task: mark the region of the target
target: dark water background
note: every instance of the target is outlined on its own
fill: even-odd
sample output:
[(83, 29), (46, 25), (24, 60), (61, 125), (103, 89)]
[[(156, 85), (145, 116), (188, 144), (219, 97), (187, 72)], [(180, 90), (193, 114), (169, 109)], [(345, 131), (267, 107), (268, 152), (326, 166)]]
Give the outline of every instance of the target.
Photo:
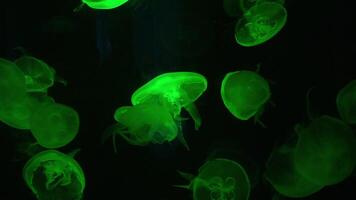
[[(200, 166), (218, 150), (218, 155), (240, 154), (235, 159), (249, 160), (256, 183), (251, 193), (251, 199), (262, 200), (272, 199), (274, 192), (258, 173), (264, 170), (264, 165), (276, 142), (281, 141), (288, 136), (296, 123), (306, 121), (305, 94), (310, 87), (316, 86), (311, 95), (312, 110), (316, 113), (338, 116), (335, 101), (338, 90), (351, 80), (356, 78), (355, 67), (355, 21), (354, 10), (350, 1), (342, 0), (311, 1), (303, 0), (285, 0), (289, 16), (287, 24), (279, 34), (268, 42), (256, 47), (246, 48), (236, 44), (233, 36), (236, 19), (228, 17), (224, 12), (221, 0), (144, 0), (136, 10), (127, 5), (104, 13), (87, 8), (75, 14), (71, 11), (81, 2), (68, 0), (34, 1), (9, 1), (0, 4), (0, 56), (12, 60), (20, 55), (14, 48), (20, 46), (32, 55), (45, 61), (56, 69), (57, 73), (68, 81), (68, 86), (57, 84), (48, 92), (56, 101), (71, 106), (77, 110), (81, 119), (80, 132), (74, 141), (59, 150), (66, 153), (78, 148), (82, 150), (75, 156), (85, 172), (87, 184), (84, 199), (130, 199), (180, 200), (191, 199), (191, 192), (172, 187), (172, 185), (186, 183), (175, 170), (196, 174)], [(184, 123), (184, 135), (192, 151), (187, 151), (177, 141), (170, 144), (142, 147), (131, 146), (118, 137), (118, 154), (114, 154), (110, 140), (103, 144), (99, 141), (104, 130), (113, 123), (113, 112), (118, 106), (130, 104), (131, 92), (156, 75), (170, 71), (192, 71), (201, 73), (209, 80), (208, 90), (196, 103), (202, 117), (202, 127), (196, 133), (191, 119)], [(227, 72), (245, 69), (253, 71), (260, 62), (262, 75), (271, 82), (272, 100), (276, 106), (267, 105), (261, 120), (267, 125), (265, 129), (250, 121), (242, 122), (235, 119), (225, 108), (220, 97), (220, 83)], [(16, 162), (18, 144), (25, 133), (0, 124), (0, 152), (1, 164), (0, 199), (34, 199), (24, 182), (21, 173), (24, 164), (28, 158), (21, 156)], [(306, 199), (356, 199), (355, 176), (337, 185), (325, 188)]]

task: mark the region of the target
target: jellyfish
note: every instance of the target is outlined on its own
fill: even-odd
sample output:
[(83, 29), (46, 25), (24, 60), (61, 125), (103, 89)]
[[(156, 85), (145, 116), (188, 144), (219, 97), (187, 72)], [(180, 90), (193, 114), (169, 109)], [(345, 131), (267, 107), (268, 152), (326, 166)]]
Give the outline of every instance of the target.
[(207, 89), (207, 82), (206, 78), (202, 75), (197, 73), (191, 72), (168, 72), (160, 75), (154, 78), (145, 84), (134, 92), (131, 97), (131, 101), (133, 105), (141, 104), (143, 103), (150, 102), (161, 105), (166, 108), (170, 112), (174, 119), (179, 121), (180, 117), (181, 109), (183, 108), (187, 111), (194, 121), (194, 126), (197, 131), (201, 125), (201, 118), (197, 109), (194, 103)]
[(79, 116), (77, 112), (72, 108), (68, 106), (62, 104), (56, 103), (49, 103), (42, 106), (33, 112), (30, 121), (30, 126), (32, 134), (40, 145), (46, 148), (58, 148), (66, 145), (74, 139), (77, 134), (79, 130)]
[(166, 108), (163, 107), (156, 104), (145, 103), (132, 106), (123, 106), (118, 108), (115, 112), (114, 117), (117, 122), (114, 126), (111, 134), (118, 134), (122, 136), (127, 142), (133, 145), (144, 146), (150, 143), (157, 144), (161, 144), (165, 142), (169, 142), (175, 139), (178, 133), (178, 129), (176, 124), (172, 117)]
[(266, 169), (264, 173), (264, 177), (272, 186), (278, 193), (288, 197), (295, 198), (300, 198), (309, 196), (321, 190), (325, 186), (316, 184), (310, 181), (297, 171), (294, 164), (294, 156), (295, 146), (288, 143), (286, 143), (276, 148), (271, 154), (266, 164)]
[(250, 183), (249, 178), (247, 174), (242, 166), (236, 162), (232, 160), (221, 158), (216, 158), (206, 162), (203, 166), (200, 167), (198, 174), (195, 178), (193, 175), (180, 172), (180, 174), (191, 182), (186, 186), (176, 186), (188, 189), (193, 190), (193, 200), (233, 200), (237, 199), (242, 200), (246, 200), (249, 198), (250, 190)]
[(96, 9), (113, 9), (118, 7), (124, 4), (130, 0), (82, 0), (83, 3), (87, 5), (91, 8)]
[(240, 71), (230, 72), (226, 74), (222, 82), (221, 89), (221, 96), (224, 104), (231, 114), (237, 118), (241, 120), (247, 120), (254, 116), (255, 116), (255, 121), (259, 122), (259, 118), (263, 111), (265, 103), (270, 99), (271, 94), (268, 82), (256, 72), (243, 70), (244, 71)]
[(259, 45), (269, 40), (273, 37), (283, 28), (286, 23), (287, 19), (287, 11), (284, 6), (278, 3), (272, 2), (263, 2), (255, 5), (246, 11), (241, 19), (237, 23), (235, 27), (235, 38), (236, 42), (242, 46), (248, 47), (255, 46)]
[(55, 200), (69, 199), (76, 200), (81, 200), (85, 186), (85, 178), (84, 173), (77, 161), (73, 159), (73, 155), (67, 155), (55, 150), (47, 150), (39, 153), (32, 157), (25, 165), (23, 169), (23, 177), (27, 185), (39, 200), (46, 200), (50, 199)]
[(355, 154), (356, 139), (351, 128), (346, 123), (336, 118), (325, 115), (312, 120), (309, 125), (305, 126), (298, 124), (296, 125), (295, 130), (298, 135), (298, 141), (295, 150), (295, 156), (294, 161), (296, 170), (307, 179), (312, 182), (319, 185), (331, 185), (339, 183), (351, 175), (356, 163)]
[(50, 88), (54, 83), (57, 80), (65, 84), (66, 84), (64, 80), (62, 80), (56, 79), (55, 71), (52, 67), (48, 66), (45, 62), (37, 58), (31, 56), (27, 56), (25, 55), (15, 60), (15, 64), (22, 70), (25, 76), (26, 87), (28, 92), (42, 92), (47, 93), (48, 88)]
[(356, 80), (353, 80), (345, 86), (339, 91), (336, 99), (336, 103), (339, 114), (340, 115), (342, 120), (349, 124), (354, 125), (356, 125)]

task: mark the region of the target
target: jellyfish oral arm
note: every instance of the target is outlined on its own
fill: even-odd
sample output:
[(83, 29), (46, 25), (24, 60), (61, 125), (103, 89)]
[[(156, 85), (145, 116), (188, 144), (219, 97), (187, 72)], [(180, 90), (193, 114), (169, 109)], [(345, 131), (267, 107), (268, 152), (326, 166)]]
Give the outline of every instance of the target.
[(192, 104), (189, 104), (185, 106), (184, 107), (186, 111), (187, 111), (194, 121), (194, 125), (196, 131), (197, 130), (200, 128), (202, 121), (201, 123), (201, 118), (197, 108), (196, 107), (194, 103), (190, 103)]

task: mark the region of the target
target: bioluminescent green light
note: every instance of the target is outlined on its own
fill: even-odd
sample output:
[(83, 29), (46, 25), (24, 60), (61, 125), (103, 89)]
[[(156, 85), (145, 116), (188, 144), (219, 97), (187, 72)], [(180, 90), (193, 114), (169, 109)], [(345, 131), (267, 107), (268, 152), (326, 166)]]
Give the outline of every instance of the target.
[(79, 130), (79, 116), (77, 112), (72, 108), (68, 106), (56, 103), (49, 103), (44, 105), (43, 105), (35, 111), (33, 113), (30, 120), (31, 131), (33, 135), (41, 146), (48, 148), (58, 148), (64, 146), (73, 140), (77, 134)]
[(300, 198), (309, 196), (314, 193), (318, 192), (323, 186), (315, 184), (307, 179), (296, 170), (294, 163), (294, 156), (295, 146), (291, 146), (287, 144), (284, 144), (280, 147), (279, 147), (272, 152), (266, 164), (266, 170), (264, 176), (267, 180), (277, 192), (285, 196), (293, 198)]
[(114, 125), (113, 134), (118, 134), (122, 136), (125, 140), (131, 144), (143, 146), (149, 143), (157, 144), (161, 144), (165, 142), (169, 142), (176, 138), (178, 131), (177, 125), (170, 114), (167, 109), (163, 107), (156, 104), (139, 104), (134, 106), (125, 106), (118, 108), (115, 112), (114, 117), (118, 124)]
[(43, 61), (34, 57), (30, 56), (23, 56), (16, 60), (15, 59), (15, 64), (22, 70), (25, 76), (26, 86), (28, 92), (47, 92), (47, 89), (53, 85), (55, 80), (55, 73), (54, 69), (50, 67)]
[(269, 40), (273, 37), (283, 28), (287, 21), (287, 11), (284, 6), (278, 3), (270, 2), (263, 2), (253, 6), (245, 12), (243, 17), (238, 21), (235, 27), (235, 39), (237, 43), (243, 46), (248, 47), (255, 46), (263, 43)]
[(82, 2), (86, 4), (90, 7), (94, 9), (113, 9), (119, 7), (129, 1), (127, 0), (82, 0)]
[(339, 183), (348, 177), (352, 172), (356, 164), (355, 155), (356, 140), (351, 128), (344, 122), (336, 118), (324, 115), (312, 120), (308, 126), (304, 127), (301, 125), (297, 125), (295, 129), (298, 134), (298, 140), (295, 151), (295, 162), (296, 170), (306, 178), (312, 182), (319, 185), (331, 185)]
[(340, 90), (337, 96), (336, 101), (337, 108), (340, 116), (341, 116), (342, 120), (349, 124), (356, 125), (356, 80), (354, 80), (350, 82)]
[[(246, 200), (249, 198), (250, 190), (250, 181), (248, 176), (244, 169), (241, 165), (234, 161), (227, 159), (217, 158), (219, 159), (208, 160), (204, 165), (200, 167), (198, 175), (195, 177), (191, 176), (190, 184), (186, 186), (179, 186), (193, 191), (193, 200), (207, 200), (209, 199), (214, 200), (233, 199)], [(188, 177), (183, 173), (181, 173), (183, 176)]]
[(201, 124), (201, 119), (199, 113), (194, 104), (195, 101), (206, 91), (207, 87), (207, 82), (206, 78), (202, 75), (197, 73), (191, 72), (171, 72), (162, 74), (154, 78), (135, 91), (132, 96), (131, 99), (132, 104), (135, 105), (149, 102), (160, 105), (164, 107), (169, 110), (175, 120), (180, 117), (181, 109), (184, 108), (191, 116), (195, 123), (195, 129), (199, 128)]
[(237, 118), (241, 120), (247, 120), (254, 116), (257, 118), (261, 115), (265, 104), (270, 98), (271, 94), (268, 82), (256, 72), (243, 70), (245, 71), (240, 71), (230, 72), (226, 74), (222, 82), (221, 87), (221, 96), (224, 104), (229, 111)]
[(82, 198), (83, 192), (85, 188), (85, 178), (83, 170), (77, 162), (71, 156), (67, 155), (55, 150), (47, 150), (37, 154), (30, 159), (25, 165), (23, 169), (23, 177), (27, 185), (32, 191), (39, 200), (46, 200), (50, 199), (57, 200), (68, 199), (75, 200), (79, 200)]

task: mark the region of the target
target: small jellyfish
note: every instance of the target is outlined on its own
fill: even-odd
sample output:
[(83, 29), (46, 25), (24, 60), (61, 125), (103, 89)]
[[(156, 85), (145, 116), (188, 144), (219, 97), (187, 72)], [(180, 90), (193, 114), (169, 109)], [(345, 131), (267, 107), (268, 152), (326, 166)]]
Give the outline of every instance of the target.
[(277, 192), (285, 196), (293, 198), (300, 198), (309, 196), (312, 194), (317, 192), (323, 188), (323, 186), (316, 184), (312, 182), (307, 179), (296, 170), (294, 163), (294, 155), (295, 145), (287, 144), (283, 144), (283, 145), (275, 149), (271, 154), (266, 164), (266, 169), (264, 173), (265, 178), (272, 186)]
[(237, 43), (243, 46), (248, 47), (255, 46), (263, 43), (269, 40), (273, 37), (283, 28), (286, 23), (287, 19), (287, 11), (284, 6), (278, 3), (270, 2), (263, 2), (253, 6), (245, 12), (243, 17), (238, 21), (235, 27), (235, 39)]
[(124, 4), (130, 0), (82, 0), (83, 3), (88, 5), (90, 8), (97, 9), (113, 9), (118, 7)]
[(131, 97), (131, 101), (133, 105), (149, 102), (161, 105), (166, 108), (172, 115), (175, 120), (179, 120), (180, 118), (181, 109), (183, 108), (187, 111), (194, 121), (196, 131), (200, 127), (201, 123), (201, 119), (198, 111), (194, 103), (207, 89), (207, 82), (206, 78), (202, 75), (197, 73), (191, 72), (171, 72), (162, 74), (154, 78), (141, 87), (135, 91)]
[(46, 148), (58, 148), (64, 146), (73, 140), (77, 134), (79, 130), (79, 116), (77, 112), (72, 108), (68, 106), (56, 103), (48, 103), (35, 110), (32, 115), (30, 121), (30, 126), (32, 134), (40, 145)]
[(181, 173), (181, 175), (191, 181), (189, 185), (185, 186), (179, 186), (193, 191), (193, 199), (196, 200), (246, 200), (249, 198), (250, 190), (250, 183), (249, 178), (247, 174), (242, 166), (236, 162), (228, 159), (217, 158), (212, 160), (207, 161), (204, 165), (200, 167), (198, 175), (195, 177), (192, 175)]
[(336, 99), (336, 103), (339, 114), (340, 115), (342, 120), (349, 124), (354, 125), (356, 125), (356, 80), (353, 80), (345, 86), (339, 91)]
[(39, 200), (61, 200), (65, 199), (78, 200), (82, 199), (83, 193), (85, 186), (85, 178), (84, 173), (82, 169), (79, 164), (75, 161), (71, 155), (67, 155), (55, 150), (47, 150), (39, 153), (32, 157), (25, 165), (23, 169), (23, 177), (27, 185), (32, 191)]
[(259, 122), (258, 118), (260, 117), (263, 111), (265, 103), (270, 99), (271, 94), (268, 82), (256, 72), (243, 70), (245, 71), (240, 71), (230, 72), (226, 74), (222, 82), (221, 87), (221, 96), (224, 104), (229, 111), (237, 118), (241, 120), (247, 120), (254, 116), (255, 116), (255, 121)]
[(166, 108), (163, 107), (156, 104), (151, 104), (140, 104), (133, 106), (125, 106), (118, 108), (115, 112), (114, 117), (118, 124), (114, 125), (114, 128), (112, 134), (118, 134), (122, 136), (127, 142), (133, 145), (137, 145), (142, 146), (146, 145), (150, 143), (157, 144), (161, 144), (165, 142), (169, 142), (175, 139), (178, 133), (178, 129), (176, 124), (172, 117)]
[(331, 185), (336, 184), (344, 180), (351, 175), (356, 163), (355, 154), (356, 139), (350, 127), (344, 122), (336, 118), (325, 115), (312, 120), (309, 125), (305, 126), (300, 125), (296, 125), (295, 130), (298, 135), (298, 141), (295, 150), (295, 159), (294, 159), (296, 170), (311, 182), (320, 185)]
[(15, 60), (15, 64), (22, 70), (25, 76), (26, 87), (28, 92), (42, 92), (46, 93), (49, 87), (54, 86), (53, 85), (56, 80), (55, 71), (52, 67), (48, 66), (45, 62), (41, 60), (31, 56), (23, 56)]

